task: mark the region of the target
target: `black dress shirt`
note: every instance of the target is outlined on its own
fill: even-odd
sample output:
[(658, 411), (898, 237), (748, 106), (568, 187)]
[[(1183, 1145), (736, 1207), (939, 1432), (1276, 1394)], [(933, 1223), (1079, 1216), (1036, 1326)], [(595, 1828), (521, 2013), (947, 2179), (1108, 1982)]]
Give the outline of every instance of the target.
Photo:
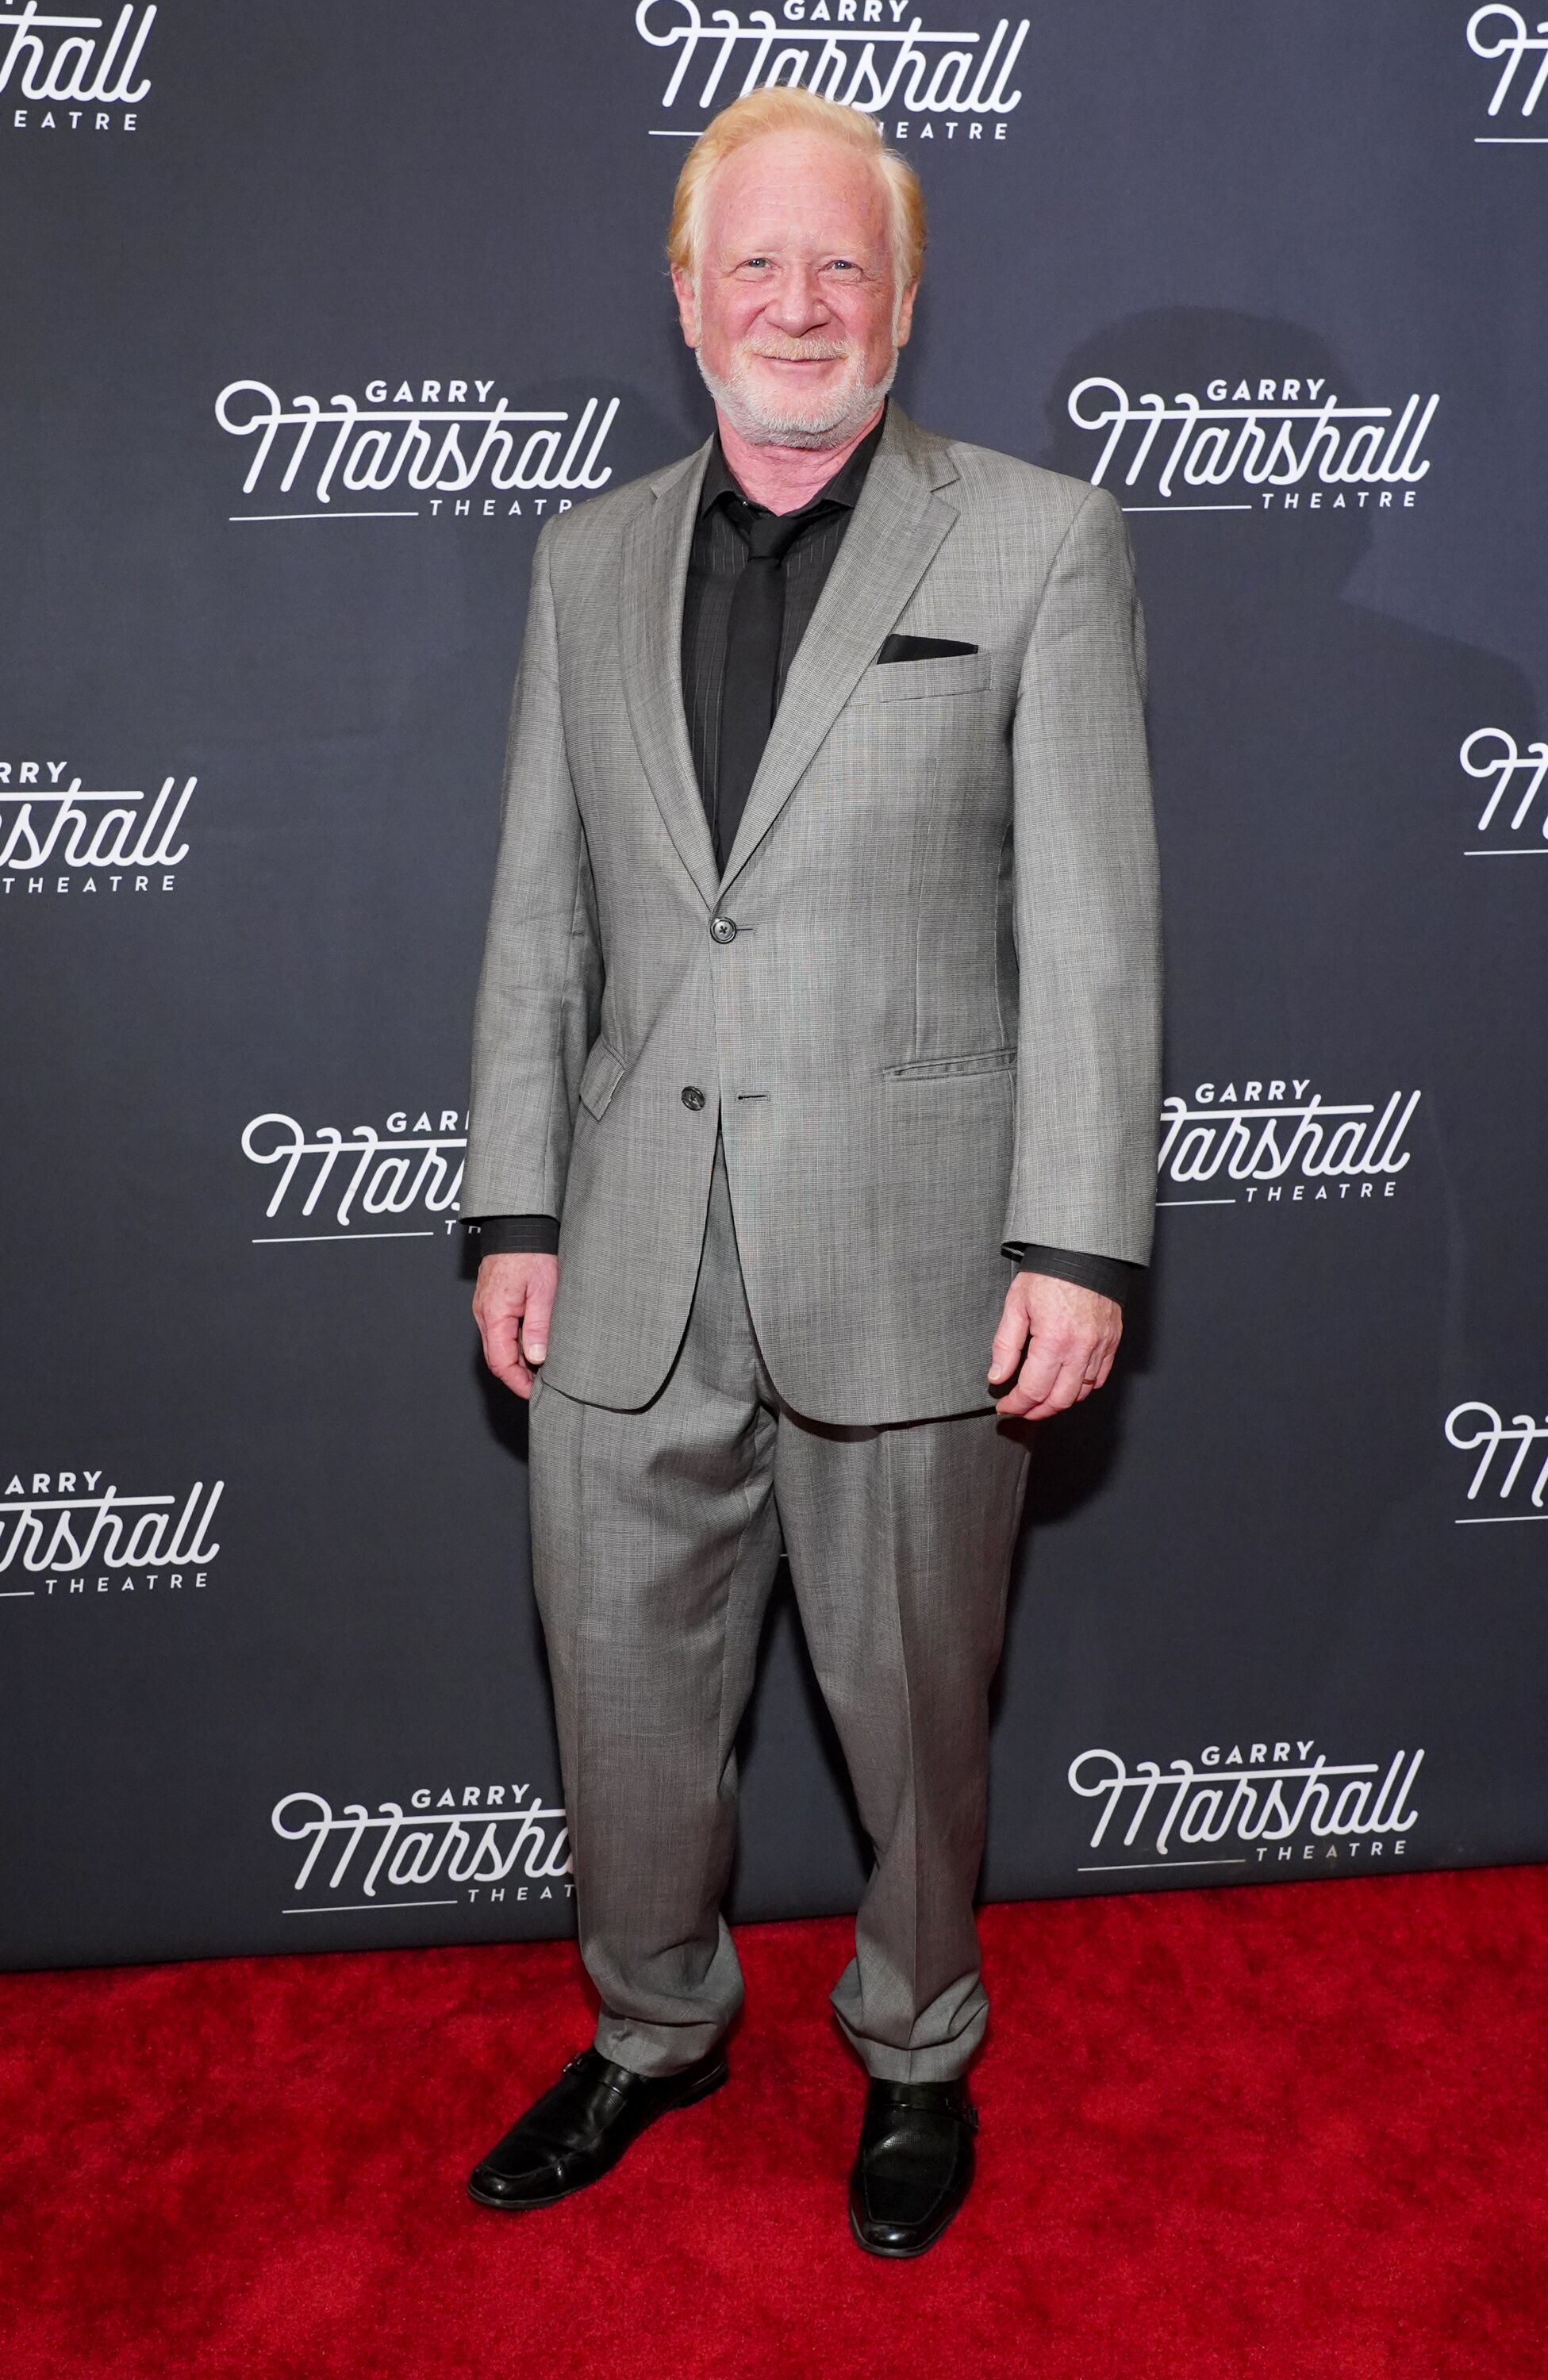
[(774, 517), (746, 498), (727, 466), (717, 433), (702, 482), (685, 589), (681, 638), (681, 680), (689, 742), (701, 796), (713, 827), (718, 824), (722, 858), (731, 850), (737, 815), (723, 815), (720, 757), (729, 714), (736, 712), (737, 745), (745, 745), (748, 721), (759, 747), (766, 739), (785, 683), (859, 499), (886, 419), (884, 415), (838, 471), (797, 513), (779, 516), (791, 538), (782, 560), (785, 605), (773, 685), (727, 672), (727, 644), (733, 598), (749, 555), (748, 531), (750, 516)]
[[(690, 749), (706, 813), (728, 852), (737, 820), (720, 815), (720, 756), (725, 714), (737, 705), (741, 727), (755, 714), (765, 736), (793, 661), (838, 551), (884, 427), (885, 406), (881, 419), (838, 470), (796, 515), (782, 516), (786, 525), (800, 521), (783, 555), (784, 613), (773, 687), (737, 677), (726, 670), (727, 634), (736, 584), (747, 564), (749, 518), (768, 512), (747, 498), (730, 471), (716, 432), (701, 486), (685, 588), (680, 650), (682, 690)], [(1023, 1269), (1040, 1271), (1089, 1287), (1121, 1303), (1141, 1267), (1103, 1255), (1008, 1242), (1004, 1250)], [(481, 1235), (481, 1254), (557, 1251), (557, 1220), (545, 1214), (463, 1219)]]

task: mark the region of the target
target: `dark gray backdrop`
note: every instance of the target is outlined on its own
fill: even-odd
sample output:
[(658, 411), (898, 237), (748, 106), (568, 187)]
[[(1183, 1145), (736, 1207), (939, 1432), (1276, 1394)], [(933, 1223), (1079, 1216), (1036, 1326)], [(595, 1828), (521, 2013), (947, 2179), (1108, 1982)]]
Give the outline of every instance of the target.
[[(924, 423), (1112, 484), (1129, 511), (1152, 640), (1152, 738), (1168, 915), (1169, 1027), (1157, 1259), (1109, 1391), (1041, 1434), (998, 1714), (987, 1892), (1006, 1897), (1544, 1857), (1548, 1788), (1540, 1759), (1548, 1433), (1542, 1218), (1548, 792), (1542, 774), (1548, 108), (1508, 12), (1432, 0), (789, 0), (690, 46), (691, 0), (113, 4), (97, 31), (0, 27), (5, 567), (0, 908), (5, 960), (5, 1376), (0, 1488), (4, 1963), (27, 1964), (551, 1934), (570, 1924), (556, 1765), (525, 1548), (524, 1415), (481, 1378), (452, 1208), (506, 705), (540, 519), (696, 445), (711, 416), (676, 330), (659, 244), (685, 137), (751, 75), (853, 87), (921, 171), (932, 221), (926, 289), (898, 395)], [(746, 1916), (851, 1907), (862, 1855), (794, 1629), (777, 1617), (750, 1730), (737, 1907)]]

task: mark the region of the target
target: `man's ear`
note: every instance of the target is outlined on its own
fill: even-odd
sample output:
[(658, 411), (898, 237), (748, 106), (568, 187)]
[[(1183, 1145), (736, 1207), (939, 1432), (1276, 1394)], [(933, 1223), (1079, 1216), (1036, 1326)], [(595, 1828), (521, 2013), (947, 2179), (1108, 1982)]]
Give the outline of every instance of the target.
[(919, 285), (919, 279), (917, 275), (905, 291), (897, 314), (897, 325), (895, 336), (895, 344), (900, 348), (907, 344), (910, 334), (914, 303)]
[(697, 347), (700, 334), (699, 313), (695, 282), (681, 267), (673, 266), (671, 275), (678, 310), (679, 321), (685, 341), (690, 347)]

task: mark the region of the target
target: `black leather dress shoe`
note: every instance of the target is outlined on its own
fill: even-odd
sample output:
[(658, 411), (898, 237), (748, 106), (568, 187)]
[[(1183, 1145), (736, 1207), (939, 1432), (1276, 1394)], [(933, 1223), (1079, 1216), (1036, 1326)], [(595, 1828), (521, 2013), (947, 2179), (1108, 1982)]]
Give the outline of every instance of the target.
[(568, 2061), (556, 2083), (533, 2105), (475, 2168), (469, 2181), (469, 2193), (481, 2205), (518, 2212), (551, 2204), (601, 2179), (656, 2117), (708, 2096), (728, 2079), (725, 2053), (719, 2046), (693, 2065), (661, 2077), (643, 2077), (590, 2049)]
[(939, 2238), (966, 2199), (973, 2179), (978, 2117), (959, 2079), (942, 2082), (893, 2082), (873, 2079), (870, 2083), (858, 2155), (851, 2173), (849, 2197), (851, 2228), (859, 2245), (875, 2255), (900, 2258), (920, 2254)]

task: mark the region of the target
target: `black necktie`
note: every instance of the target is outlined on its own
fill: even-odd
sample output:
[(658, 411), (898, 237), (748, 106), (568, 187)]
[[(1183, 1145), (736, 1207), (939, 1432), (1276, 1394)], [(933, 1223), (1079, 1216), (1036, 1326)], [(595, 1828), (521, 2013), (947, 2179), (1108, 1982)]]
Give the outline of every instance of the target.
[(728, 618), (713, 828), (717, 865), (724, 868), (772, 725), (785, 606), (784, 554), (800, 530), (811, 523), (810, 509), (782, 516), (738, 503), (727, 509), (749, 546), (749, 558), (735, 584)]

